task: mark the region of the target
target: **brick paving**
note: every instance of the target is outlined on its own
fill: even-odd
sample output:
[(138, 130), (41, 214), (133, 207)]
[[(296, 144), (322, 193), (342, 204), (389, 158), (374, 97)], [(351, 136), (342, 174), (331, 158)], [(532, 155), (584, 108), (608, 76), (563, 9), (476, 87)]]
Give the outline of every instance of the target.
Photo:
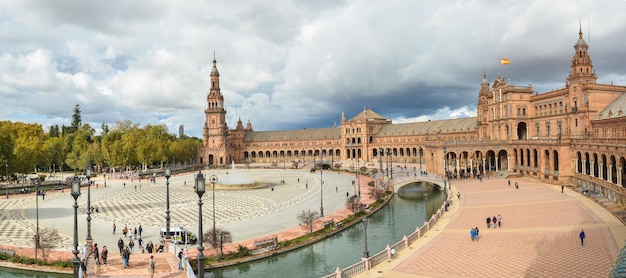
[[(461, 192), (461, 199), (454, 201), (450, 210), (433, 229), (390, 261), (384, 262), (357, 277), (606, 277), (626, 237), (626, 227), (616, 218), (590, 199), (570, 189), (561, 194), (560, 186), (549, 185), (525, 178), (513, 179), (510, 188), (503, 178), (493, 178), (480, 182), (473, 180), (453, 181), (453, 197), (457, 191)], [(502, 215), (502, 226), (498, 228), (487, 228), (485, 219), (498, 214)], [(472, 226), (480, 229), (480, 240), (472, 241), (469, 234)], [(585, 245), (581, 246), (578, 235), (582, 228), (586, 234)], [(516, 180), (520, 186), (516, 191), (514, 186)]]

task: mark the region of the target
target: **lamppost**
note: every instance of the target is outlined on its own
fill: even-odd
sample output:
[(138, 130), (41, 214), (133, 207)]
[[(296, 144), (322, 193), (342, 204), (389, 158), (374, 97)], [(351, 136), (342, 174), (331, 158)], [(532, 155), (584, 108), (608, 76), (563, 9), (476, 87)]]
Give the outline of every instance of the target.
[(444, 183), (444, 188), (447, 187), (448, 175), (447, 166), (447, 148), (444, 146), (443, 150), (444, 154), (444, 177), (443, 175)]
[(382, 167), (382, 160), (383, 152), (382, 148), (378, 150), (380, 151), (378, 153), (379, 157), (379, 162), (380, 172), (383, 173), (383, 177), (384, 175), (384, 173)]
[[(216, 213), (215, 206), (215, 184), (217, 183), (218, 179), (219, 178), (215, 175), (211, 175), (210, 180), (210, 181), (212, 185), (212, 202), (213, 210), (212, 214), (213, 220), (213, 229), (211, 235), (213, 244), (215, 244), (216, 240), (216, 228), (215, 211)], [(201, 276), (199, 277), (204, 277), (202, 276)]]
[(169, 183), (169, 179), (171, 176), (171, 170), (169, 165), (166, 165), (164, 175), (166, 179), (166, 212), (165, 210), (166, 215), (165, 220), (166, 218), (166, 252), (170, 251), (169, 250), (169, 243), (171, 238), (170, 235), (170, 204)]
[(283, 168), (284, 172), (286, 169), (286, 165), (285, 164), (286, 156), (284, 152), (283, 154), (283, 166), (284, 170)]
[(63, 194), (64, 190), (64, 186), (63, 171), (63, 162), (61, 162), (60, 173), (61, 171), (61, 191)]
[(429, 218), (428, 213), (428, 204), (427, 202), (428, 198), (428, 194), (426, 193), (424, 193), (424, 197), (425, 211), (425, 222), (428, 222)]
[(87, 234), (86, 238), (87, 242), (90, 247), (92, 246), (91, 227), (91, 214), (90, 193), (90, 184), (91, 186), (90, 179), (92, 174), (92, 170), (90, 165), (89, 164), (86, 168), (86, 176), (88, 183), (88, 189), (87, 216)]
[(360, 168), (358, 164), (359, 164), (358, 159), (357, 161), (356, 178), (356, 186), (358, 189), (358, 195), (359, 199), (361, 195), (360, 184), (360, 172), (359, 174), (360, 169), (358, 168)]
[(304, 168), (305, 160), (305, 150), (303, 149), (301, 153), (302, 155), (302, 162)]
[(365, 216), (362, 220), (364, 231), (364, 239), (365, 247), (363, 255), (364, 258), (369, 258), (369, 254), (367, 240), (367, 230), (368, 218), (366, 217)]
[(74, 258), (72, 259), (73, 269), (73, 277), (78, 278), (79, 276), (80, 261), (78, 257), (78, 235), (77, 212), (77, 207), (78, 209), (77, 199), (80, 195), (80, 182), (78, 178), (75, 174), (72, 180), (71, 187), (71, 194), (75, 201), (73, 206), (74, 210), (74, 228), (73, 245), (74, 249), (72, 251)]
[(389, 148), (387, 153), (389, 158), (390, 164), (390, 178), (393, 179), (393, 168), (392, 153), (393, 155), (391, 148)]
[(420, 172), (420, 176), (423, 172), (422, 171), (422, 159), (423, 151), (422, 147), (419, 147), (419, 162), (420, 166), (419, 164), (420, 168), (419, 166)]
[(6, 199), (10, 198), (9, 197), (8, 193), (8, 189), (9, 185), (8, 180), (10, 180), (8, 174), (8, 163), (5, 163), (5, 175), (7, 179), (7, 183), (5, 187), (6, 191)]
[(320, 213), (321, 217), (324, 217), (323, 202), (323, 182), (324, 184), (323, 177), (323, 167), (320, 167)]
[(197, 258), (198, 262), (198, 277), (204, 277), (204, 260), (205, 258), (203, 254), (204, 247), (203, 246), (203, 240), (202, 217), (202, 195), (206, 192), (205, 183), (205, 178), (200, 169), (199, 172), (196, 176), (195, 182), (195, 186), (196, 192), (199, 198), (198, 204), (199, 208), (199, 219), (198, 217), (199, 225), (198, 236), (199, 244), (197, 248), (198, 250), (198, 254)]
[(36, 225), (35, 244), (35, 260), (36, 262), (38, 257), (39, 241), (39, 226), (38, 207), (38, 202), (39, 192), (38, 188), (39, 184), (39, 180), (37, 178), (36, 183)]

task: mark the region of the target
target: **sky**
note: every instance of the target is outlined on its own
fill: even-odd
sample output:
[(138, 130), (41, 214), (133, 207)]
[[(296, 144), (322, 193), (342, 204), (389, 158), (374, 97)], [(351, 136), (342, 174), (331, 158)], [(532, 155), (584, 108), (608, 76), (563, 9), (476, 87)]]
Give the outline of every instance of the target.
[[(217, 60), (229, 128), (235, 128), (238, 119), (251, 123), (255, 131), (334, 127), (340, 125), (342, 112), (349, 119), (365, 109), (371, 109), (396, 123), (412, 122), (475, 116), (478, 91), (485, 72), (490, 83), (501, 73), (512, 85), (532, 86), (537, 93), (564, 88), (580, 27), (588, 45), (599, 83), (626, 85), (626, 0), (539, 0), (517, 1), (468, 0), (420, 1), (413, 0), (359, 1), (320, 0), (310, 1), (277, 0), (205, 1), (94, 1), (0, 0), (0, 119), (41, 124), (46, 132), (51, 125), (70, 125), (74, 106), (80, 106), (83, 123), (88, 123), (99, 132), (101, 125), (127, 120), (140, 124), (165, 124), (171, 133), (178, 134), (178, 125), (183, 125), (187, 135), (201, 138), (213, 58)], [(510, 65), (500, 65), (500, 58), (510, 58)]]

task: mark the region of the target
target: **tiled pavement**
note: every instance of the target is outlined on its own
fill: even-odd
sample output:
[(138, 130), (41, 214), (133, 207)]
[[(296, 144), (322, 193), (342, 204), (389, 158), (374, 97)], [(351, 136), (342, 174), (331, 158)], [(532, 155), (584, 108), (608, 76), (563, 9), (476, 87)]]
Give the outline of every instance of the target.
[[(614, 216), (586, 197), (568, 188), (562, 194), (559, 186), (549, 185), (527, 179), (512, 179), (520, 183), (520, 188), (516, 190), (513, 185), (509, 187), (503, 178), (491, 178), (478, 182), (474, 180), (453, 181), (453, 193), (461, 191), (461, 200), (455, 200), (450, 210), (430, 232), (388, 261), (357, 277), (606, 277), (626, 237), (626, 227)], [(485, 219), (500, 214), (502, 218), (502, 228), (488, 229)], [(472, 226), (480, 229), (480, 241), (471, 241), (469, 233)], [(582, 228), (586, 234), (585, 245), (581, 246), (578, 235)]]

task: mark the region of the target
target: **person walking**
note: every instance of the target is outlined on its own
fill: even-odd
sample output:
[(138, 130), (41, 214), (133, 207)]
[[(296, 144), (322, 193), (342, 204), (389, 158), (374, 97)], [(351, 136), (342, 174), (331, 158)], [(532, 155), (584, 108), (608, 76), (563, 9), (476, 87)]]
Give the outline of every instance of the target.
[(95, 243), (93, 247), (93, 256), (96, 263), (96, 264), (100, 264), (99, 257), (100, 259), (100, 255), (97, 243)]
[(116, 225), (117, 224), (113, 223), (113, 234), (115, 234), (116, 230)]
[(497, 218), (498, 224), (499, 229), (501, 226), (501, 220), (502, 218), (500, 214), (498, 214)]
[(496, 228), (497, 224), (497, 220), (496, 216), (493, 216), (492, 221), (494, 230)]
[(461, 196), (460, 192), (457, 192), (457, 198), (460, 199), (460, 194)]
[(565, 186), (561, 185), (561, 190), (563, 194), (564, 192), (564, 187)]
[(518, 182), (515, 182), (515, 189), (518, 189), (519, 187)]
[(103, 264), (106, 265), (107, 263), (108, 250), (106, 246), (103, 246), (103, 248), (101, 254), (101, 259)]
[(512, 185), (511, 184), (511, 181), (509, 179), (508, 181), (508, 186)]
[(122, 255), (123, 251), (124, 243), (123, 239), (120, 237), (118, 241), (118, 246), (120, 255)]
[(475, 227), (475, 238), (477, 242), (479, 239), (479, 228), (477, 227)]
[(182, 250), (180, 251), (179, 252), (177, 256), (179, 260), (178, 268), (179, 270), (183, 270), (183, 252)]
[(490, 216), (489, 218), (488, 216), (486, 219), (487, 228), (490, 228), (491, 220)]
[(149, 273), (151, 278), (154, 276), (155, 270), (155, 263), (154, 256), (151, 255), (150, 257), (149, 266)]
[(581, 246), (585, 245), (584, 244), (585, 234), (584, 230), (581, 229), (581, 233), (580, 231), (579, 237), (581, 241)]
[(131, 238), (128, 244), (129, 248), (131, 253), (134, 253), (134, 248), (135, 244), (133, 240)]
[(476, 236), (476, 232), (474, 228), (472, 228), (470, 232), (472, 242), (473, 241), (474, 241)]

